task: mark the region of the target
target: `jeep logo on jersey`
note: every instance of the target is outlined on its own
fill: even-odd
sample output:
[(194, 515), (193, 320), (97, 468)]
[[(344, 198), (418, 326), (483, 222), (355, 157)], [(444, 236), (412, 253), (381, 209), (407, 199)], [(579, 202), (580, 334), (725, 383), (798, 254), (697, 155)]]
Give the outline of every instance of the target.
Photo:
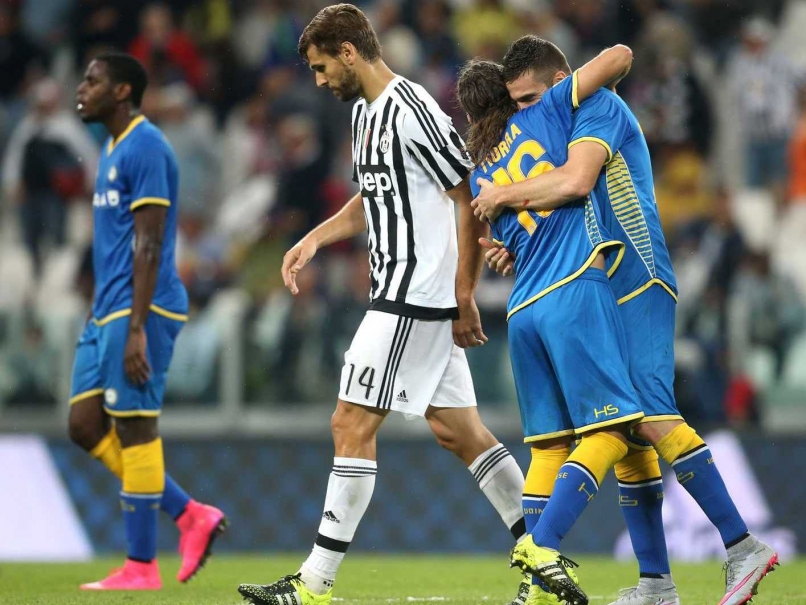
[(367, 197), (391, 197), (396, 195), (395, 189), (389, 168), (385, 166), (375, 165), (369, 166), (359, 166), (359, 170), (362, 196)]

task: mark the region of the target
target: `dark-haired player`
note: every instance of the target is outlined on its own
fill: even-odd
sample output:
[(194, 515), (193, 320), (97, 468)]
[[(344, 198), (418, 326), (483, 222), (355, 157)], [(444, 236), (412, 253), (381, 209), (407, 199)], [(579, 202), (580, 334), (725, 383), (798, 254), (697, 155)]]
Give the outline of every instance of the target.
[[(552, 211), (581, 196), (590, 195), (601, 212), (604, 225), (614, 237), (626, 243), (624, 258), (609, 282), (616, 295), (626, 331), (631, 380), (639, 395), (645, 415), (633, 432), (653, 445), (657, 453), (649, 450), (632, 454), (615, 466), (623, 502), (656, 500), (663, 488), (651, 478), (660, 476), (658, 454), (674, 468), (679, 483), (687, 490), (719, 532), (727, 551), (726, 588), (720, 605), (741, 605), (753, 597), (762, 578), (777, 565), (778, 555), (750, 533), (725, 486), (709, 448), (678, 412), (673, 391), (676, 282), (655, 202), (653, 177), (647, 144), (636, 119), (624, 101), (610, 91), (600, 91), (584, 102), (577, 96), (577, 73), (572, 74), (564, 55), (556, 46), (535, 36), (524, 36), (512, 44), (502, 64), (510, 96), (524, 110), (552, 91), (556, 116), (572, 121), (567, 157), (558, 158), (558, 169), (498, 188), (485, 184), (476, 202), (480, 214), (492, 219), (503, 208), (514, 207), (535, 212)], [(636, 547), (642, 577), (638, 586), (625, 591), (613, 605), (653, 605), (660, 600), (671, 600), (673, 585), (668, 574), (668, 560), (659, 558), (659, 550), (643, 552)], [(646, 507), (621, 506), (634, 544), (653, 542), (649, 537), (662, 523), (660, 506), (649, 516)], [(557, 93), (558, 86), (564, 90), (561, 97)]]
[[(628, 428), (643, 416), (636, 393), (629, 381), (623, 328), (605, 267), (617, 268), (625, 245), (611, 236), (603, 226), (599, 212), (589, 197), (582, 197), (557, 212), (536, 213), (522, 208), (504, 212), (491, 225), (495, 238), (516, 254), (515, 283), (508, 303), (509, 345), (525, 439), (531, 446), (533, 459), (526, 485), (539, 515), (529, 512), (527, 493), (523, 495), (526, 516), (539, 516), (529, 535), (514, 548), (511, 563), (535, 575), (554, 595), (532, 589), (527, 604), (567, 602), (573, 605), (587, 605), (588, 599), (579, 586), (567, 560), (558, 553), (559, 544), (597, 492), (604, 475), (627, 454)], [(564, 155), (572, 119), (552, 110), (568, 86), (551, 89), (540, 103), (520, 112), (508, 94), (500, 64), (475, 59), (462, 68), (456, 94), (470, 121), (467, 147), (476, 164), (472, 178), (506, 184), (552, 170)], [(616, 77), (620, 70), (598, 69), (596, 59), (583, 69), (584, 82), (574, 91), (584, 98)], [(570, 456), (570, 444), (576, 438), (580, 443)], [(613, 64), (604, 56), (605, 67)]]
[[(393, 73), (382, 60), (378, 38), (364, 14), (352, 4), (338, 4), (323, 9), (303, 31), (298, 52), (315, 73), (316, 83), (346, 102), (355, 100), (352, 122), (354, 177), (359, 190), (337, 214), (310, 232), (286, 254), (282, 270), (285, 284), (296, 295), (296, 276), (321, 247), (368, 232), (371, 267), (370, 307), (345, 356), (340, 392), (331, 424), (336, 453), (328, 484), (323, 513), (312, 552), (297, 573), (267, 585), (242, 584), (238, 591), (249, 600), (260, 605), (309, 605), (330, 603), (334, 579), (373, 494), (376, 471), (376, 434), (389, 411), (425, 418), (439, 443), (463, 461), (516, 540), (525, 533), (521, 503), (523, 474), (512, 456), (481, 422), (476, 406), (472, 380), (463, 348), (485, 342), (473, 295), (484, 259), (476, 239), (488, 230), (472, 216), (467, 179), (471, 165), (460, 138), (447, 115), (421, 86)], [(459, 208), (458, 245), (454, 204)]]
[(99, 160), (93, 203), (94, 221), (93, 254), (95, 293), (91, 317), (78, 343), (72, 376), (69, 423), (70, 438), (122, 479), (121, 503), (128, 545), (126, 564), (103, 580), (82, 585), (86, 590), (152, 590), (162, 588), (156, 559), (157, 513), (161, 508), (175, 519), (180, 532), (181, 568), (177, 578), (184, 583), (203, 565), (215, 536), (224, 529), (226, 521), (221, 510), (193, 501), (165, 471), (162, 446), (157, 427), (168, 368), (177, 336), (187, 318), (187, 294), (175, 268), (178, 174), (174, 152), (159, 130), (138, 112), (147, 83), (146, 71), (136, 59), (126, 54), (111, 53), (98, 56), (88, 67), (76, 95), (78, 113), (84, 122), (103, 122), (110, 134)]

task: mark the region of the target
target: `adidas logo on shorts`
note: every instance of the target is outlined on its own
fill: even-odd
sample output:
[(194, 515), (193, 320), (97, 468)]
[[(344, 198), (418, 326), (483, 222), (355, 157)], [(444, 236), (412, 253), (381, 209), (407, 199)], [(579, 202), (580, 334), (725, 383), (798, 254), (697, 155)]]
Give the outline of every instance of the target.
[(408, 403), (408, 401), (405, 389), (404, 389), (397, 395), (396, 400), (397, 402)]
[(335, 515), (332, 511), (327, 511), (323, 513), (322, 517), (326, 520), (336, 523), (340, 523), (340, 521)]

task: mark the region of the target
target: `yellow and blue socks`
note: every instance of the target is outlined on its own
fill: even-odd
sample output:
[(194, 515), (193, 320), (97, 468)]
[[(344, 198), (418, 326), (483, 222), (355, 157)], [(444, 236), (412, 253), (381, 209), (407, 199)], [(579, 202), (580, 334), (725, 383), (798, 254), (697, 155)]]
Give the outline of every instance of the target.
[(651, 594), (673, 586), (663, 525), (662, 512), (664, 490), (657, 452), (653, 449), (630, 449), (628, 454), (614, 466), (619, 488), (619, 504), (629, 532), (634, 552), (639, 564), (640, 582)]
[(749, 536), (748, 529), (729, 494), (722, 478), (715, 464), (710, 450), (705, 443), (689, 425), (684, 423), (677, 426), (656, 444), (656, 449), (660, 456), (673, 467), (678, 481), (694, 499), (719, 532), (726, 548), (731, 548)]
[(141, 562), (150, 562), (156, 557), (157, 535), (157, 517), (163, 495), (165, 480), (163, 452), (161, 438), (148, 443), (121, 449), (121, 455), (123, 474), (123, 488), (121, 492), (121, 502), (128, 545), (128, 558)]
[[(122, 480), (123, 474), (122, 457), (121, 452), (122, 448), (120, 440), (113, 426), (100, 442), (91, 450), (90, 454), (102, 463), (118, 478)], [(160, 504), (161, 509), (168, 514), (175, 520), (183, 513), (190, 500), (189, 496), (170, 475), (165, 473), (165, 486), (162, 500)]]
[(113, 473), (118, 479), (122, 479), (123, 471), (121, 453), (122, 446), (114, 426), (110, 430), (90, 452), (90, 455), (97, 459)]
[(537, 447), (531, 447), (531, 462), (525, 480), (522, 499), (523, 514), (527, 532), (531, 532), (536, 525), (553, 491), (555, 482), (560, 469), (570, 455), (571, 450), (570, 446), (558, 449), (544, 449)]
[(172, 519), (177, 520), (184, 512), (191, 499), (189, 495), (177, 484), (169, 474), (165, 473), (165, 485), (162, 500), (160, 504), (161, 510), (170, 515)]
[[(537, 524), (541, 514), (553, 492), (555, 481), (560, 469), (570, 455), (571, 449), (570, 445), (565, 447), (556, 449), (544, 449), (537, 447), (531, 447), (531, 462), (526, 476), (522, 499), (523, 514), (527, 533), (531, 533)], [(538, 585), (545, 590), (545, 586), (536, 575), (532, 575), (532, 585)]]
[(535, 528), (531, 533), (536, 544), (543, 547), (559, 550), (560, 543), (598, 491), (601, 482), (609, 470), (626, 455), (628, 449), (626, 444), (616, 437), (605, 433), (596, 433), (582, 438), (580, 443), (560, 469), (554, 486), (554, 490)]
[(481, 454), (472, 462), (468, 468), (477, 482), (481, 490), (496, 510), (517, 542), (525, 536), (527, 531), (522, 506), (522, 495), (524, 491), (524, 476), (519, 466), (514, 458), (503, 444), (499, 443)]

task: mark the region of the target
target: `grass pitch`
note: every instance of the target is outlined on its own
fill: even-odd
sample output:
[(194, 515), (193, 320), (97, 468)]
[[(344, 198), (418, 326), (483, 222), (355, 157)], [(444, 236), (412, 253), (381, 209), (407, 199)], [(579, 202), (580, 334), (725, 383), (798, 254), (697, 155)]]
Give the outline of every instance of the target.
[[(160, 560), (164, 589), (158, 592), (88, 593), (77, 590), (80, 583), (102, 579), (111, 568), (120, 565), (122, 558), (106, 558), (83, 564), (0, 564), (0, 604), (5, 605), (158, 605), (236, 605), (242, 602), (236, 588), (242, 582), (267, 583), (295, 570), (303, 559), (302, 555), (232, 556), (220, 555), (214, 557), (200, 574), (187, 585), (181, 585), (174, 579), (180, 562), (173, 556), (162, 556)], [(355, 554), (347, 558), (340, 572), (335, 594), (337, 604), (384, 605), (399, 603), (443, 603), (447, 605), (506, 604), (514, 597), (519, 577), (515, 570), (507, 570), (506, 556), (399, 556)], [(607, 558), (580, 558), (580, 579), (591, 600), (591, 605), (606, 605), (614, 599), (619, 589), (635, 583), (637, 576), (636, 565), (616, 563)], [(716, 605), (722, 595), (723, 582), (718, 561), (702, 564), (674, 564), (673, 570), (683, 605)], [(752, 602), (759, 605), (806, 605), (806, 559), (784, 564), (762, 582), (759, 595)]]

